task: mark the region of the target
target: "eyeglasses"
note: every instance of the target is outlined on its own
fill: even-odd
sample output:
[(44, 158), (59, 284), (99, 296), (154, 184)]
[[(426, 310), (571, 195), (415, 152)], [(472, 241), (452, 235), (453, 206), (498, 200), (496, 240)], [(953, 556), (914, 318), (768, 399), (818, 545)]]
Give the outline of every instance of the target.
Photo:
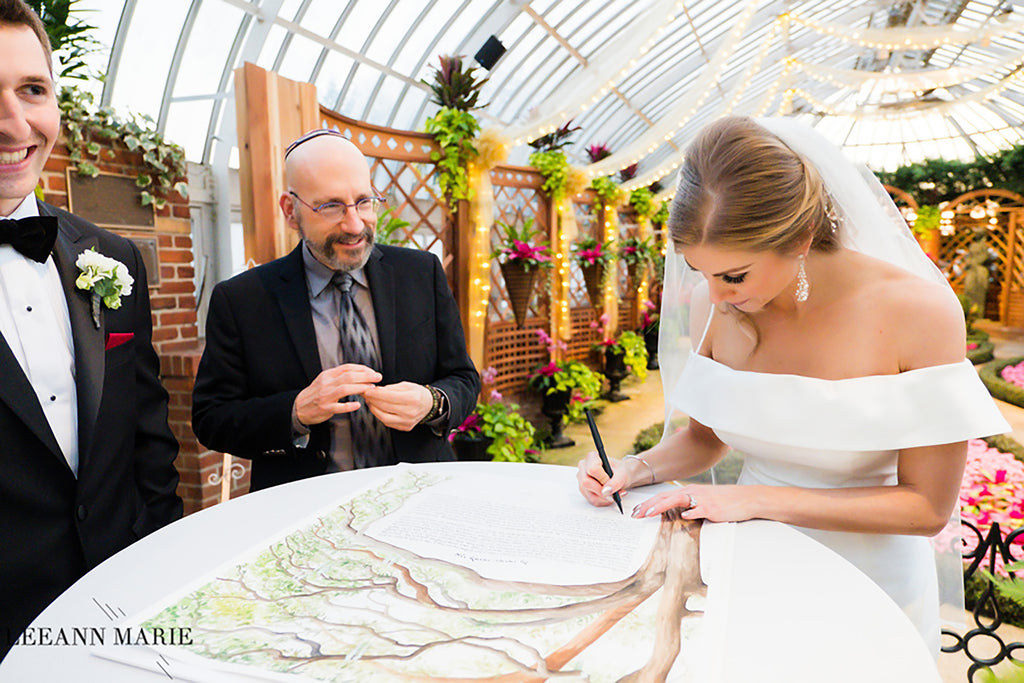
[(289, 190), (289, 194), (312, 211), (326, 220), (333, 221), (340, 221), (346, 216), (348, 209), (354, 207), (358, 216), (364, 219), (374, 218), (378, 213), (382, 204), (386, 201), (383, 197), (371, 196), (363, 198), (351, 204), (333, 201), (324, 203), (314, 207), (302, 199), (293, 191)]

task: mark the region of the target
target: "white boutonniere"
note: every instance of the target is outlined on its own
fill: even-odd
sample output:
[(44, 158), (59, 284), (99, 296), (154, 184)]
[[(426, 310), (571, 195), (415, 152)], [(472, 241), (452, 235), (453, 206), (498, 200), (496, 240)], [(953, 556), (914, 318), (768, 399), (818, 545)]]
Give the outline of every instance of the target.
[(121, 305), (121, 297), (131, 294), (134, 281), (127, 268), (123, 263), (98, 253), (93, 247), (80, 254), (76, 261), (76, 265), (81, 271), (76, 281), (76, 287), (90, 292), (92, 316), (95, 327), (100, 328), (100, 301), (109, 309), (118, 309)]

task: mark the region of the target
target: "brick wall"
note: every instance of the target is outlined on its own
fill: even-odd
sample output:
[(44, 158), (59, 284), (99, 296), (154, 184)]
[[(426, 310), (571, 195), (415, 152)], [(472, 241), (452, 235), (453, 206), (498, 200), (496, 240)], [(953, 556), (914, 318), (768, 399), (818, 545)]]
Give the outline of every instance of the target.
[[(154, 344), (160, 357), (162, 381), (169, 394), (169, 423), (180, 444), (179, 456), (175, 463), (181, 478), (178, 491), (184, 501), (186, 514), (217, 503), (222, 499), (222, 479), (225, 463), (224, 455), (206, 449), (196, 440), (191, 427), (191, 395), (196, 370), (202, 350), (197, 327), (194, 259), (188, 199), (171, 192), (165, 206), (155, 212), (155, 224), (151, 227), (109, 227), (112, 231), (129, 238), (156, 238), (160, 285), (149, 288), (152, 307)], [(120, 142), (95, 139), (101, 147), (99, 154), (88, 157), (103, 173), (133, 177), (146, 170), (140, 154), (128, 151)], [(46, 202), (69, 209), (67, 170), (71, 163), (66, 146), (59, 142), (46, 164), (42, 180)], [(248, 490), (248, 471), (239, 463), (232, 465), (229, 457), (231, 497), (238, 496)]]

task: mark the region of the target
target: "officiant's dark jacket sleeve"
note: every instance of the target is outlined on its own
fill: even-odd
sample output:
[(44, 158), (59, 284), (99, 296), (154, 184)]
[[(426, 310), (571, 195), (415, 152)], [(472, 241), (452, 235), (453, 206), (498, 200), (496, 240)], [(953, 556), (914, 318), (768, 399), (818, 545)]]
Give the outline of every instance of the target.
[[(40, 214), (59, 217), (59, 234), (53, 251), (68, 307), (75, 357), (75, 380), (78, 406), (79, 462), (77, 479), (59, 448), (32, 386), (5, 339), (0, 335), (0, 655), (25, 626), (56, 597), (91, 568), (148, 533), (182, 516), (182, 503), (176, 492), (179, 477), (173, 464), (179, 447), (168, 425), (168, 396), (158, 377), (159, 361), (152, 345), (152, 324), (145, 269), (138, 249), (131, 242), (49, 205), (40, 204)], [(75, 287), (77, 255), (90, 247), (125, 264), (134, 280), (133, 290), (116, 310), (102, 307), (99, 330), (93, 322), (88, 293)], [(105, 350), (107, 334), (132, 334), (127, 342)], [(96, 596), (116, 604), (117, 595)]]
[[(212, 292), (206, 330), (206, 345), (199, 367), (193, 395), (193, 428), (198, 438), (206, 447), (252, 460), (251, 485), (253, 490), (324, 473), (328, 467), (329, 435), (327, 424), (313, 426), (308, 445), (302, 449), (293, 444), (291, 413), (295, 398), (321, 371), (300, 245), (288, 255), (219, 283)], [(422, 463), (455, 459), (445, 435), (474, 409), (480, 389), (479, 375), (468, 355), (457, 306), (438, 258), (427, 251), (376, 245), (365, 268), (372, 297), (381, 354), (383, 385), (405, 381), (436, 386), (449, 396), (451, 415), (440, 436), (423, 424), (408, 432), (391, 430), (398, 461)]]

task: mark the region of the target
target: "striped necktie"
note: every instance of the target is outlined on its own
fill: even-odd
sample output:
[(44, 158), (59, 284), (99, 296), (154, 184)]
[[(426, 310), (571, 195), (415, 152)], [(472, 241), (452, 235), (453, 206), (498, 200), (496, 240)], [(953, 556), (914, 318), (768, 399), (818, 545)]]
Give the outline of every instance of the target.
[[(340, 272), (333, 275), (332, 282), (340, 292), (340, 346), (342, 362), (364, 365), (381, 372), (381, 365), (367, 323), (355, 303), (352, 276), (346, 272)], [(358, 401), (361, 407), (356, 411), (349, 413), (352, 433), (353, 461), (357, 469), (369, 467), (394, 464), (389, 430), (367, 409), (362, 395), (340, 399), (344, 401)]]

